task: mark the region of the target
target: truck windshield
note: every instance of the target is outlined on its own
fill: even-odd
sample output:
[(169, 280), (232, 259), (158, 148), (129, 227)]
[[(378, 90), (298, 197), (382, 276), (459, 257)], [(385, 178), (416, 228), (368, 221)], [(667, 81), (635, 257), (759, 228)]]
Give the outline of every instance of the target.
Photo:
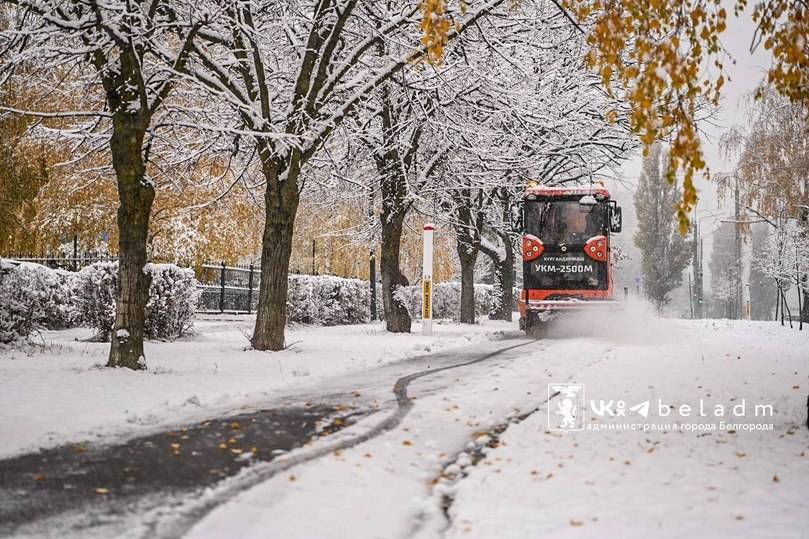
[(545, 245), (578, 244), (583, 245), (589, 238), (605, 233), (606, 217), (606, 204), (602, 201), (591, 207), (580, 205), (577, 197), (575, 200), (531, 201), (525, 203), (525, 224), (526, 232), (537, 236)]
[(537, 259), (524, 263), (524, 288), (529, 289), (558, 290), (605, 290), (609, 287), (608, 262), (595, 260), (585, 254), (584, 247), (587, 240), (595, 236), (608, 234), (607, 229), (608, 202), (603, 200), (592, 206), (579, 205), (580, 196), (574, 197), (526, 201), (524, 207), (524, 232), (537, 236), (544, 244), (544, 253)]

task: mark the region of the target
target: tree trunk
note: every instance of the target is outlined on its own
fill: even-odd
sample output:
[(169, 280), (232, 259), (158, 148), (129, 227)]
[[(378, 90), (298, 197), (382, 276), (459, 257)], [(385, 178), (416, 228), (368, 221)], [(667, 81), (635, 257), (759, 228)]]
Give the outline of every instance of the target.
[(494, 267), (495, 279), (495, 292), (498, 297), (498, 302), (490, 309), (489, 318), (495, 320), (512, 321), (512, 315), (514, 308), (514, 287), (515, 273), (514, 269), (515, 261), (510, 237), (507, 233), (497, 232), (498, 239), (504, 243), (505, 259), (501, 259), (500, 254), (481, 245), (480, 250), (490, 258)]
[(254, 349), (277, 351), (284, 349), (286, 320), (289, 264), (291, 255), (295, 220), (299, 202), (297, 179), (299, 171), (296, 158), (288, 168), (287, 178), (280, 182), (278, 176), (279, 164), (265, 156), (262, 167), (267, 183), (265, 194), (265, 223), (262, 241), (261, 275), (255, 326), (251, 343)]
[(474, 278), (474, 270), (481, 244), (481, 231), (483, 223), (483, 212), (481, 211), (483, 200), (481, 190), (475, 194), (469, 189), (458, 189), (453, 193), (454, 211), (454, 225), (456, 236), (456, 249), (461, 267), (461, 289), (460, 322), (475, 324)]
[(478, 253), (478, 249), (471, 247), (466, 241), (462, 241), (460, 236), (456, 243), (456, 249), (458, 254), (461, 268), (460, 321), (462, 323), (475, 324), (474, 269)]
[(505, 252), (506, 256), (502, 266), (502, 277), (501, 284), (503, 296), (499, 316), (495, 319), (511, 322), (513, 313), (515, 309), (514, 287), (515, 285), (515, 256), (510, 234), (504, 233), (501, 238), (505, 243)]
[(402, 273), (400, 267), (400, 247), (405, 213), (400, 211), (390, 214), (384, 207), (381, 215), (382, 229), (382, 238), (380, 268), (381, 274), (384, 316), (387, 331), (398, 333), (409, 333), (411, 329), (411, 318), (404, 304), (395, 297), (395, 292), (398, 287), (410, 285), (407, 279)]
[(143, 271), (147, 260), (147, 239), (151, 209), (155, 194), (154, 187), (145, 177), (145, 166), (142, 149), (145, 132), (144, 124), (138, 116), (121, 114), (113, 117), (113, 132), (110, 145), (113, 165), (116, 173), (120, 205), (117, 214), (117, 221), (119, 232), (119, 264), (118, 275), (119, 283), (116, 301), (116, 316), (111, 337), (111, 346), (107, 365), (111, 367), (126, 367), (132, 369), (145, 369), (145, 362), (143, 346), (145, 319), (145, 310), (152, 278)]
[(383, 85), (380, 90), (382, 109), (380, 114), (382, 122), (382, 151), (374, 156), (380, 181), (381, 201), (381, 210), (380, 215), (382, 243), (381, 248), (380, 270), (382, 283), (383, 309), (387, 331), (398, 333), (409, 333), (411, 329), (411, 318), (404, 304), (395, 297), (396, 290), (400, 287), (410, 285), (400, 268), (400, 251), (403, 223), (409, 209), (409, 204), (406, 200), (408, 187), (405, 175), (407, 168), (402, 168), (412, 157), (403, 158), (399, 150), (398, 131), (399, 127), (395, 119), (388, 85)]

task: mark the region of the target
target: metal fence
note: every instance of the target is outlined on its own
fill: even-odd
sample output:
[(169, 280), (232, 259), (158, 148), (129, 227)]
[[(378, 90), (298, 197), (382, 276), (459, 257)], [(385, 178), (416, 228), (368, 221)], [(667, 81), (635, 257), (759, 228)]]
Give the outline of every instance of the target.
[(111, 256), (109, 253), (87, 252), (86, 253), (69, 256), (59, 253), (41, 255), (25, 254), (21, 253), (8, 255), (3, 257), (14, 260), (39, 264), (54, 269), (62, 269), (72, 271), (77, 271), (87, 266), (97, 262), (116, 262), (119, 258)]
[(250, 313), (255, 311), (258, 300), (258, 288), (260, 273), (259, 269), (253, 265), (243, 266), (227, 266), (224, 262), (219, 264), (206, 263), (197, 267), (197, 277), (201, 288), (200, 310), (204, 312), (235, 313)]

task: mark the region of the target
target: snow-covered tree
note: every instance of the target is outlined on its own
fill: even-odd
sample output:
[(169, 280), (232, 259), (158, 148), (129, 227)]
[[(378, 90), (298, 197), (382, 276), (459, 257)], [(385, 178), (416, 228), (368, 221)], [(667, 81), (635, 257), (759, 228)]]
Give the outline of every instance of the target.
[(48, 86), (53, 91), (37, 94), (44, 97), (20, 110), (7, 106), (2, 109), (8, 113), (19, 113), (40, 118), (39, 131), (57, 134), (75, 141), (75, 160), (84, 155), (106, 152), (117, 182), (120, 268), (115, 327), (107, 365), (143, 368), (144, 309), (148, 300), (149, 276), (143, 269), (147, 261), (147, 236), (155, 190), (154, 175), (160, 173), (152, 167), (157, 150), (165, 140), (157, 130), (165, 121), (165, 105), (189, 56), (194, 39), (206, 22), (208, 15), (197, 10), (190, 4), (182, 6), (162, 0), (139, 3), (120, 0), (107, 1), (89, 0), (67, 3), (56, 0), (17, 0), (3, 5), (3, 19), (8, 23), (0, 33), (0, 82), (19, 88), (27, 84)]
[(642, 172), (634, 198), (639, 227), (634, 238), (635, 245), (642, 251), (643, 292), (659, 311), (669, 303), (669, 294), (681, 284), (683, 271), (688, 264), (690, 255), (688, 242), (680, 235), (674, 212), (674, 208), (680, 196), (676, 187), (667, 180), (665, 168), (667, 160), (666, 153), (661, 145), (655, 145), (644, 159)]
[[(419, 44), (421, 14), (419, 3), (403, 0), (382, 4), (368, 0), (284, 1), (270, 4), (249, 1), (237, 3), (212, 0), (206, 4), (216, 15), (214, 24), (199, 33), (201, 44), (193, 46), (190, 62), (178, 70), (205, 89), (221, 106), (200, 124), (233, 133), (265, 182), (262, 269), (257, 318), (252, 340), (255, 349), (280, 350), (284, 345), (287, 280), (295, 219), (299, 207), (302, 171), (343, 121), (396, 74), (426, 56), (428, 45)], [(458, 13), (458, 23), (446, 31), (446, 39), (452, 39), (505, 0), (486, 0)]]
[(773, 312), (776, 302), (776, 289), (775, 280), (763, 271), (763, 266), (766, 262), (770, 247), (771, 227), (768, 223), (758, 223), (751, 226), (751, 249), (752, 255), (750, 271), (750, 285), (751, 315), (753, 320), (772, 320)]
[[(736, 175), (717, 177), (721, 195), (738, 188), (741, 203), (755, 212), (759, 218), (770, 221), (770, 228), (782, 239), (775, 241), (793, 241), (800, 243), (799, 238), (787, 238), (790, 229), (788, 223), (800, 219), (809, 206), (809, 175), (805, 174), (809, 167), (809, 109), (805, 103), (792, 101), (781, 95), (772, 86), (762, 85), (756, 92), (760, 99), (748, 95), (748, 109), (744, 123), (731, 129), (723, 137), (722, 142), (729, 156), (738, 158)], [(809, 322), (809, 293), (801, 298), (801, 318)], [(791, 267), (792, 263), (769, 260), (768, 265), (772, 274), (782, 274), (786, 271), (773, 269), (778, 266)], [(793, 249), (784, 248), (783, 256), (792, 256)], [(779, 250), (775, 249), (770, 255), (776, 256)]]
[(741, 307), (738, 303), (741, 289), (741, 270), (736, 250), (735, 237), (735, 223), (721, 223), (713, 235), (713, 245), (709, 265), (711, 276), (711, 313), (713, 317), (734, 319), (739, 317)]
[[(769, 248), (760, 264), (762, 270), (764, 274), (774, 279), (779, 293), (779, 306), (782, 322), (784, 317), (784, 311), (789, 309), (786, 298), (786, 290), (794, 287), (798, 300), (798, 313), (801, 330), (804, 320), (801, 314), (806, 311), (804, 302), (809, 294), (809, 284), (806, 277), (809, 272), (809, 230), (806, 223), (788, 219), (783, 217), (776, 221), (770, 221), (774, 228), (774, 233), (771, 237)], [(787, 315), (791, 318), (791, 314), (787, 311)]]

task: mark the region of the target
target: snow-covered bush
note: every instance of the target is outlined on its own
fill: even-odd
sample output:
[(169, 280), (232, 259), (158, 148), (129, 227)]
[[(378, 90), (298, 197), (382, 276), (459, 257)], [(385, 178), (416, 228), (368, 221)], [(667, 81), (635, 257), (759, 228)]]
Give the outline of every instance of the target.
[(0, 277), (0, 342), (6, 343), (29, 336), (36, 329), (63, 329), (71, 326), (76, 319), (74, 307), (71, 301), (73, 276), (69, 272), (51, 269), (37, 264), (23, 263), (14, 266), (5, 265)]
[(76, 273), (61, 269), (51, 270), (43, 266), (39, 266), (52, 274), (43, 273), (43, 277), (47, 276), (47, 287), (49, 300), (43, 305), (45, 316), (44, 325), (45, 329), (66, 329), (77, 325), (78, 315), (73, 295), (76, 278)]
[[(181, 268), (172, 264), (148, 264), (145, 269), (152, 277), (146, 309), (145, 336), (151, 339), (171, 339), (181, 336), (192, 327), (194, 313), (199, 297), (196, 279), (192, 270)], [(82, 323), (96, 330), (98, 339), (108, 340), (115, 320), (116, 307), (115, 302), (118, 284), (118, 262), (99, 262), (83, 268), (78, 274), (75, 297)]]
[(117, 262), (97, 262), (81, 269), (77, 275), (74, 291), (74, 296), (80, 324), (93, 328), (96, 332), (96, 339), (101, 340), (109, 340), (115, 317), (115, 306), (118, 278)]
[(181, 336), (192, 328), (194, 315), (199, 299), (198, 284), (193, 270), (179, 267), (173, 264), (147, 264), (146, 271), (150, 273), (152, 278), (146, 310), (145, 333), (147, 338), (164, 339), (171, 339)]
[[(433, 284), (433, 319), (450, 319), (457, 320), (460, 316), (460, 299), (461, 285), (459, 281)], [(414, 286), (402, 287), (398, 289), (396, 295), (404, 304), (413, 319), (420, 319), (422, 312), (422, 289), (419, 284)], [(475, 284), (475, 311), (477, 316), (482, 316), (488, 313), (492, 299), (493, 285)]]
[(287, 305), (287, 315), (290, 322), (326, 325), (355, 324), (367, 322), (370, 317), (369, 313), (370, 293), (368, 283), (357, 279), (349, 279), (327, 276), (290, 275)]

